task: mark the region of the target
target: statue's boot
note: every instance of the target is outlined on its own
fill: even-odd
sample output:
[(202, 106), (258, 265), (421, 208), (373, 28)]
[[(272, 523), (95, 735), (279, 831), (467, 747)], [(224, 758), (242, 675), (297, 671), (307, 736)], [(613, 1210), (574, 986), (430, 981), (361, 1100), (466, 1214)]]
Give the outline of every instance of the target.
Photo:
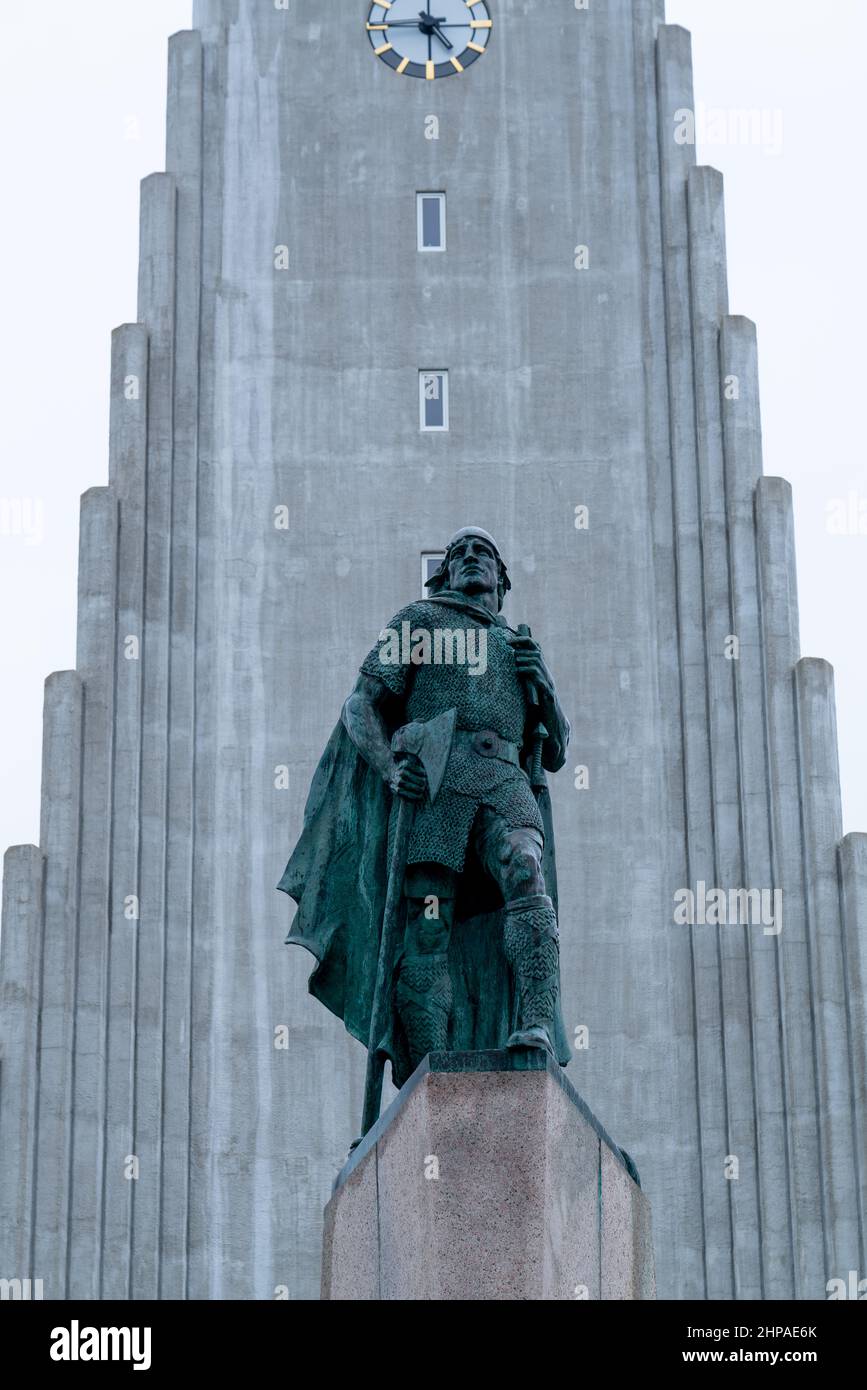
[(552, 1039), (560, 986), (559, 963), (559, 933), (552, 900), (546, 894), (511, 900), (505, 907), (504, 943), (506, 956), (514, 976), (519, 1006), (519, 1028), (508, 1038), (507, 1048), (530, 1047), (544, 1048), (557, 1061)]
[(400, 963), (396, 988), (396, 1005), (407, 1040), (413, 1071), (429, 1052), (447, 1050), (449, 1021), (452, 1007), (452, 986), (446, 952), (419, 954), (405, 954)]

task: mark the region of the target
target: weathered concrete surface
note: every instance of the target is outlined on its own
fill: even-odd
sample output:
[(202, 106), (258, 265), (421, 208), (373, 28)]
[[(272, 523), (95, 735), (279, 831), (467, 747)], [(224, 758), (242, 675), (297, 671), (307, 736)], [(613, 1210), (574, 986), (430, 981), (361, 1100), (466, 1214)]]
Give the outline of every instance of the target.
[(79, 860), (78, 934), (75, 967), (73, 1125), (70, 1179), (69, 1242), (67, 1297), (91, 1299), (99, 1297), (105, 1113), (107, 970), (111, 860), (111, 822), (117, 596), (117, 550), (119, 511), (116, 493), (110, 488), (91, 488), (81, 499), (79, 571), (77, 669), (85, 690), (81, 776), (81, 834)]
[(322, 1297), (327, 1300), (520, 1300), (631, 1299), (655, 1297), (649, 1205), (614, 1147), (554, 1064), (532, 1057), (532, 1069), (512, 1070), (513, 1057), (502, 1053), (431, 1054), (404, 1087), (339, 1179), (325, 1214)]
[[(37, 1069), (37, 1130), (34, 1148), (34, 1162), (31, 1245), (34, 1274), (13, 1272), (12, 1277), (42, 1278), (45, 1298), (64, 1298), (67, 1287), (66, 1251), (68, 1238), (72, 1128), (69, 1121), (72, 1108), (73, 1064), (81, 820), (81, 770), (83, 751), (83, 686), (79, 675), (72, 670), (50, 674), (45, 684), (43, 731), (41, 847), (45, 855), (41, 964), (41, 996), (37, 1050), (28, 1057), (28, 1070)], [(4, 1075), (3, 1085), (16, 1085), (16, 1078)]]
[[(512, 564), (511, 620), (532, 623), (576, 720), (575, 761), (552, 785), (562, 866), (564, 1004), (569, 1028), (588, 1026), (592, 1045), (572, 1065), (577, 1084), (600, 1104), (637, 1159), (658, 1171), (677, 1246), (679, 1292), (702, 1293), (701, 1192), (688, 935), (669, 925), (683, 841), (668, 829), (679, 803), (680, 713), (659, 697), (660, 668), (678, 669), (671, 615), (672, 510), (661, 501), (657, 528), (669, 537), (657, 561), (649, 523), (657, 504), (647, 458), (648, 430), (667, 465), (667, 402), (646, 370), (662, 325), (658, 195), (653, 53), (658, 5), (617, 3), (580, 12), (570, 5), (500, 4), (492, 49), (463, 77), (434, 84), (401, 80), (374, 59), (341, 4), (328, 0), (312, 18), (247, 3), (201, 9), (206, 73), (200, 453), (200, 640), (206, 656), (198, 699), (197, 861), (204, 881), (194, 997), (203, 1042), (193, 1050), (193, 1138), (202, 1168), (193, 1185), (191, 1290), (268, 1297), (276, 1284), (311, 1294), (326, 1190), (359, 1115), (364, 1052), (306, 995), (307, 961), (272, 956), (289, 914), (271, 887), (298, 832), (309, 779), (363, 654), (389, 617), (418, 590), (419, 557), (472, 517), (496, 534)], [(418, 433), (417, 371), (432, 364), (450, 367), (452, 429), (440, 435)], [(415, 196), (420, 188), (448, 192), (448, 252), (434, 259), (416, 253)], [(273, 1029), (285, 1022), (292, 1032), (288, 1052), (273, 1049)], [(577, 792), (571, 766), (590, 767), (591, 791)], [(574, 270), (577, 244), (590, 246), (591, 271)], [(590, 506), (590, 532), (575, 529), (576, 505)], [(274, 270), (275, 247), (289, 247), (289, 270)], [(273, 526), (278, 505), (289, 508), (288, 530)], [(424, 138), (429, 114), (439, 118), (438, 140)], [(289, 765), (288, 792), (274, 778), (281, 764)]]
[(118, 566), (114, 709), (114, 753), (112, 780), (111, 872), (109, 903), (110, 927), (108, 951), (105, 1124), (103, 1135), (103, 1216), (100, 1253), (102, 1298), (129, 1297), (134, 1184), (127, 1175), (126, 1157), (134, 1152), (133, 1137), (139, 889), (139, 824), (141, 772), (142, 657), (147, 439), (148, 335), (142, 325), (124, 325), (113, 333), (110, 432), (110, 480), (119, 500)]
[[(689, 34), (663, 21), (661, 0), (614, 0), (577, 11), (570, 0), (498, 0), (490, 51), (464, 75), (431, 84), (398, 77), (372, 56), (359, 13), (339, 0), (280, 10), (266, 0), (196, 0), (193, 32), (171, 41), (167, 169), (143, 184), (139, 318), (116, 334), (112, 371), (111, 495), (86, 503), (81, 671), (50, 678), (46, 704), (40, 980), (0, 1024), (4, 1086), (32, 1099), (36, 1133), (15, 1158), (34, 1170), (12, 1249), (0, 1222), (0, 1276), (44, 1278), (46, 1297), (91, 1290), (118, 1297), (314, 1298), (319, 1292), (321, 1212), (361, 1111), (364, 1052), (307, 994), (308, 961), (281, 949), (289, 912), (274, 887), (299, 830), (309, 780), (360, 660), (385, 622), (419, 587), (419, 558), (470, 518), (498, 535), (515, 581), (508, 616), (530, 622), (548, 655), (575, 732), (570, 767), (552, 781), (560, 877), (563, 995), (567, 1027), (586, 1029), (568, 1073), (634, 1155), (653, 1207), (658, 1284), (663, 1297), (824, 1297), (826, 1280), (865, 1266), (864, 849), (840, 838), (830, 675), (800, 668), (790, 489), (762, 475), (756, 347), (751, 325), (726, 313), (722, 183), (678, 136), (693, 98)], [(697, 883), (783, 891), (783, 930), (673, 924), (674, 893)], [(417, 371), (449, 368), (451, 430), (418, 433)], [(417, 255), (416, 192), (447, 192), (448, 252)], [(14, 855), (8, 911), (35, 921), (34, 863)], [(574, 269), (577, 246), (589, 248), (589, 270)], [(34, 1269), (14, 1267), (30, 1238)], [(577, 506), (589, 507), (589, 529), (575, 529)]]
[[(0, 1229), (3, 1233), (4, 1278), (31, 1278), (31, 1226), (37, 1121), (38, 1075), (32, 1061), (38, 1049), (42, 963), (44, 857), (36, 845), (10, 847), (4, 858), (2, 938), (0, 944), (0, 1130), (2, 1136), (2, 1161), (0, 1165)], [(2, 1085), (2, 1076), (11, 1077), (14, 1084)]]

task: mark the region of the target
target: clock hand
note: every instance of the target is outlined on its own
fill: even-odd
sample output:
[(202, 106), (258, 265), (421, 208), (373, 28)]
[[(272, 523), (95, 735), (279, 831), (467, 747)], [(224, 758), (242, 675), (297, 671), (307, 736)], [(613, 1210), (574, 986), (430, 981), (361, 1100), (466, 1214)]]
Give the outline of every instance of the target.
[(433, 29), (445, 23), (446, 17), (435, 18), (429, 11), (425, 12), (419, 11), (419, 26), (421, 30), (429, 35)]
[[(420, 19), (397, 21), (383, 21), (382, 28), (387, 29), (398, 27), (410, 27), (419, 28), (428, 23), (426, 17), (422, 17), (420, 11)], [(431, 19), (430, 24), (437, 29), (452, 28), (471, 28), (469, 21), (463, 22), (451, 23), (441, 20)]]
[[(411, 20), (383, 22), (381, 26), (373, 26), (377, 28), (381, 27), (384, 31), (390, 29), (397, 27), (407, 27), (419, 29), (425, 32), (427, 27), (421, 19), (417, 20)], [(446, 26), (449, 27), (467, 27), (466, 25)], [(444, 26), (435, 26), (439, 28)]]
[(450, 51), (454, 46), (448, 38), (443, 34), (438, 26), (434, 26), (433, 31), (444, 46)]

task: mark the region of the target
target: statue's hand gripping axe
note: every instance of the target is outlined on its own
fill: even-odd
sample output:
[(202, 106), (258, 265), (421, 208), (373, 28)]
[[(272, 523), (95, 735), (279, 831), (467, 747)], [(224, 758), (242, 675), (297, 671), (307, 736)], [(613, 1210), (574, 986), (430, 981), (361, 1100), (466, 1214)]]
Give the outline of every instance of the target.
[[(391, 1002), (391, 983), (399, 942), (401, 900), (411, 828), (415, 811), (415, 803), (397, 795), (391, 812), (394, 825), (385, 910), (383, 918), (369, 1037), (361, 1138), (365, 1135), (379, 1117), (385, 1059), (379, 1048), (388, 1025)], [(415, 756), (421, 763), (426, 774), (428, 795), (432, 804), (441, 786), (453, 741), (457, 712), (452, 709), (425, 723), (414, 722), (399, 729), (392, 739), (392, 752), (396, 758)]]

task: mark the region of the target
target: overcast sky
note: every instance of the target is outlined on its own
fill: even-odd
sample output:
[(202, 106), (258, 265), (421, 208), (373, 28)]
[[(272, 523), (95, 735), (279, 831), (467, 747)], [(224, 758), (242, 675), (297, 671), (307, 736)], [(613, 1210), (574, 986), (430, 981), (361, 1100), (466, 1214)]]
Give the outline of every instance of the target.
[[(3, 133), (4, 217), (0, 226), (0, 593), (0, 683), (0, 846), (38, 840), (42, 689), (47, 673), (75, 665), (75, 604), (79, 494), (106, 481), (110, 331), (135, 317), (139, 180), (163, 166), (166, 38), (191, 22), (191, 0), (42, 0), (0, 6), (0, 129)], [(858, 534), (858, 504), (867, 518), (867, 458), (864, 437), (867, 296), (862, 97), (867, 49), (867, 2), (861, 0), (668, 0), (668, 19), (692, 29), (701, 160), (725, 173), (731, 307), (758, 323), (765, 440), (765, 473), (786, 476), (795, 489), (803, 654), (825, 656), (836, 668), (845, 829), (867, 829), (867, 658), (864, 611), (867, 594), (867, 534)], [(722, 143), (732, 110), (759, 112), (759, 142)], [(851, 534), (834, 534), (852, 513)]]

